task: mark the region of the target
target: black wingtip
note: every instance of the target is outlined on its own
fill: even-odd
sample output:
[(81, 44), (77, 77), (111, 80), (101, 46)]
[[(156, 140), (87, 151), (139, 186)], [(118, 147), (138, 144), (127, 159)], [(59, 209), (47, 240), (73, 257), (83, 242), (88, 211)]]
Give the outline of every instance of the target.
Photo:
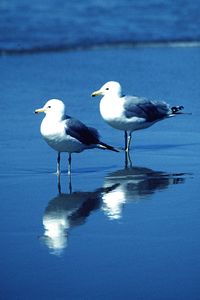
[(175, 106), (171, 107), (172, 114), (181, 113), (179, 112), (185, 108), (182, 106)]
[(101, 141), (100, 145), (102, 149), (106, 150), (110, 150), (114, 152), (120, 152), (120, 151), (114, 148), (114, 147), (102, 142)]

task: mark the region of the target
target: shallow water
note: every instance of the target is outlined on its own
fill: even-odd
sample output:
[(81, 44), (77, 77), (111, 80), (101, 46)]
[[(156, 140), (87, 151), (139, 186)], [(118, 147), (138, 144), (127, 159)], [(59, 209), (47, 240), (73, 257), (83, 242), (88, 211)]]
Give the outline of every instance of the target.
[[(200, 91), (198, 86), (200, 61), (199, 48), (149, 48), (131, 49), (127, 48), (20, 56), (0, 57), (1, 79), (1, 129), (0, 168), (1, 200), (0, 204), (1, 252), (0, 260), (1, 270), (1, 299), (177, 299), (200, 299), (199, 290), (200, 245), (199, 236), (200, 229), (199, 212), (199, 155), (200, 151), (199, 122), (199, 101)], [(74, 154), (72, 158), (72, 190), (70, 194), (69, 179), (66, 172), (67, 156), (62, 154), (62, 170), (60, 187), (55, 174), (56, 154), (41, 139), (39, 131), (41, 117), (33, 114), (34, 109), (42, 106), (47, 99), (56, 97), (64, 100), (67, 107), (67, 113), (80, 119), (87, 124), (98, 128), (102, 136), (102, 140), (116, 147), (123, 147), (123, 134), (106, 125), (100, 117), (98, 107), (99, 100), (90, 97), (91, 92), (99, 87), (106, 81), (111, 79), (119, 80), (124, 88), (124, 93), (131, 93), (155, 99), (165, 99), (173, 105), (183, 105), (193, 115), (186, 115), (161, 122), (146, 130), (134, 133), (131, 155), (133, 167), (127, 170), (124, 169), (124, 154), (95, 150), (86, 151), (80, 154)]]

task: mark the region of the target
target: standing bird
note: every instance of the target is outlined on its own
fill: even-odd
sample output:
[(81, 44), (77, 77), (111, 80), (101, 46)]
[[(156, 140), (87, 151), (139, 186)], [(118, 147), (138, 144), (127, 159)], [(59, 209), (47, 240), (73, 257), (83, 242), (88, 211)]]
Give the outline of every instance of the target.
[(181, 106), (175, 106), (170, 108), (169, 104), (163, 101), (154, 101), (139, 97), (135, 96), (123, 96), (121, 86), (118, 82), (113, 81), (109, 81), (103, 85), (100, 89), (92, 93), (93, 98), (95, 96), (102, 95), (103, 96), (100, 102), (100, 112), (103, 119), (111, 126), (117, 129), (124, 131), (125, 135), (125, 150), (128, 154), (130, 147), (132, 131), (143, 129), (149, 127), (155, 123), (162, 120), (176, 115), (181, 113), (180, 111), (185, 107)]
[(39, 113), (44, 112), (46, 115), (43, 120), (41, 124), (40, 131), (44, 139), (48, 145), (58, 152), (57, 161), (57, 175), (61, 174), (60, 173), (60, 152), (69, 152), (68, 167), (68, 174), (71, 175), (71, 153), (79, 153), (86, 149), (98, 148), (102, 149), (106, 149), (118, 152), (116, 149), (100, 141), (99, 133), (95, 128), (88, 127), (78, 120), (69, 116), (65, 115), (65, 107), (64, 103), (60, 100), (56, 99), (51, 99), (45, 104), (43, 108), (37, 109), (36, 108), (35, 113)]

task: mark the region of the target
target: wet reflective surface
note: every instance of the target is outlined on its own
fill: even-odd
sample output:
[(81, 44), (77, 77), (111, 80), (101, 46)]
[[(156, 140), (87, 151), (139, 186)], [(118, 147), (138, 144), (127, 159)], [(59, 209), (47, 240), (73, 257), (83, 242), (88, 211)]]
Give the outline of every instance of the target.
[[(147, 198), (157, 191), (168, 188), (169, 185), (184, 183), (185, 179), (189, 174), (169, 174), (162, 172), (158, 172), (145, 168), (141, 168), (137, 168), (125, 169), (116, 171), (106, 176), (105, 181), (102, 188), (97, 189), (92, 192), (78, 192), (62, 193), (61, 190), (60, 178), (59, 181), (58, 195), (51, 200), (49, 202), (45, 210), (43, 218), (44, 234), (43, 241), (49, 249), (51, 254), (61, 255), (66, 247), (68, 246), (68, 239), (71, 234), (71, 230), (78, 226), (85, 224), (90, 214), (96, 210), (102, 210), (109, 220), (117, 220), (123, 217), (123, 208), (127, 202), (136, 202)], [(70, 185), (69, 190), (72, 189)]]
[[(1, 77), (1, 99), (0, 103), (1, 115), (0, 179), (1, 199), (0, 203), (1, 275), (1, 299), (166, 299), (199, 299), (200, 206), (199, 197), (200, 142), (199, 108), (199, 70), (200, 62), (198, 49), (187, 48), (148, 49), (125, 49), (27, 56), (0, 57)], [(117, 79), (123, 84), (125, 93), (133, 93), (151, 98), (166, 98), (170, 103), (182, 105), (193, 114), (161, 122), (146, 130), (133, 134), (131, 157), (126, 160), (123, 152), (115, 153), (107, 151), (91, 150), (73, 155), (71, 183), (67, 173), (67, 155), (62, 154), (61, 176), (59, 182), (56, 174), (56, 154), (43, 141), (39, 132), (41, 118), (34, 115), (34, 109), (41, 106), (48, 98), (58, 97), (64, 100), (69, 114), (98, 129), (104, 142), (110, 143), (116, 147), (123, 147), (123, 133), (113, 129), (104, 123), (99, 114), (98, 102), (91, 99), (90, 94), (98, 86), (109, 79)]]

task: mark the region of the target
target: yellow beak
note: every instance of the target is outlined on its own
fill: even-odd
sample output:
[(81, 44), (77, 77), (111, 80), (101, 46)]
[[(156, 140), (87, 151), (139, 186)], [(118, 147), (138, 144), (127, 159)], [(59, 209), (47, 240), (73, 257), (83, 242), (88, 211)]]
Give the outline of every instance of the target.
[(97, 96), (102, 95), (102, 91), (100, 90), (96, 90), (98, 91), (94, 91), (91, 95), (93, 97)]
[(35, 110), (35, 114), (44, 112), (45, 111), (44, 108), (40, 108)]

